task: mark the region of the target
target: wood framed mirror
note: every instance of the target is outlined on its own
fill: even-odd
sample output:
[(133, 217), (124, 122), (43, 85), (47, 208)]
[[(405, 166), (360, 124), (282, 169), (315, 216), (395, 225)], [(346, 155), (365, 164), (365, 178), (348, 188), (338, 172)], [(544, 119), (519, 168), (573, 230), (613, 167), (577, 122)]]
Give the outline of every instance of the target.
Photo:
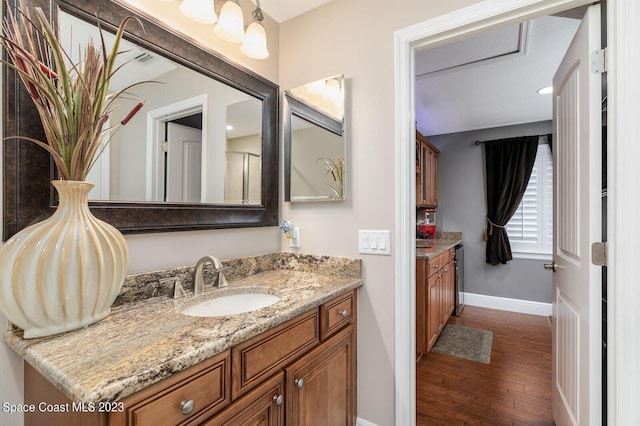
[[(95, 216), (112, 224), (125, 233), (141, 233), (241, 227), (276, 226), (278, 219), (278, 86), (256, 74), (219, 57), (143, 14), (113, 1), (65, 0), (11, 0), (3, 5), (4, 17), (10, 9), (31, 9), (37, 6), (50, 13), (50, 21), (57, 26), (74, 19), (95, 26), (98, 22), (105, 34), (112, 33), (125, 16), (136, 16), (143, 26), (130, 22), (125, 39), (146, 53), (171, 62), (182, 72), (193, 72), (197, 77), (182, 77), (184, 83), (196, 78), (221, 87), (234, 95), (235, 102), (225, 105), (226, 110), (210, 119), (201, 117), (200, 122), (220, 121), (220, 115), (248, 116), (257, 114), (259, 120), (251, 136), (258, 147), (258, 153), (236, 148), (242, 144), (231, 144), (230, 139), (246, 139), (246, 135), (234, 137), (224, 135), (224, 130), (216, 133), (223, 136), (202, 136), (202, 142), (223, 139), (228, 143), (224, 147), (210, 148), (208, 158), (203, 154), (203, 169), (209, 167), (207, 174), (203, 173), (202, 186), (191, 198), (163, 197), (157, 188), (162, 184), (140, 181), (162, 173), (152, 173), (152, 167), (162, 168), (150, 160), (132, 158), (134, 139), (121, 141), (118, 151), (121, 158), (129, 159), (129, 164), (112, 167), (118, 174), (112, 177), (120, 191), (105, 191), (106, 196), (91, 197), (90, 206)], [(56, 194), (49, 182), (56, 178), (55, 169), (48, 154), (33, 143), (10, 137), (22, 135), (45, 140), (37, 113), (28, 94), (13, 71), (3, 67), (3, 134), (5, 138), (3, 145), (3, 237), (4, 241), (23, 228), (52, 214), (57, 204)], [(246, 156), (252, 163), (250, 189), (248, 168), (236, 167), (240, 174), (216, 180), (215, 176), (233, 168), (228, 162)], [(183, 95), (182, 101), (221, 98), (217, 93), (204, 92), (197, 96)], [(146, 169), (142, 176), (125, 176), (119, 169), (137, 168)], [(249, 100), (252, 109), (238, 112), (237, 105)], [(138, 186), (144, 189), (139, 197), (124, 192)], [(215, 165), (206, 165), (216, 151), (220, 154)], [(161, 116), (162, 106), (157, 104), (151, 109)], [(141, 119), (149, 120), (149, 113), (142, 110)], [(156, 92), (168, 92), (172, 90), (155, 88)], [(215, 188), (220, 188), (217, 192), (227, 195), (214, 196)], [(228, 196), (232, 190), (243, 195)], [(174, 98), (166, 104), (180, 104)], [(116, 197), (108, 197), (109, 192), (116, 193)], [(135, 139), (138, 144), (144, 136)], [(179, 91), (186, 92), (182, 84)], [(143, 140), (142, 145), (152, 146)]]

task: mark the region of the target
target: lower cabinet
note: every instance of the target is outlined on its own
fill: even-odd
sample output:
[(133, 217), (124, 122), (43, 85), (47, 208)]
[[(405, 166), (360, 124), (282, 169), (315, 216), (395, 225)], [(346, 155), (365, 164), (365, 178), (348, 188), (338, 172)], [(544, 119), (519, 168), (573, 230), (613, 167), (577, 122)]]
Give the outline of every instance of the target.
[(455, 272), (453, 260), (453, 251), (450, 250), (431, 259), (417, 259), (416, 268), (416, 344), (418, 357), (430, 351), (447, 322), (454, 309), (455, 299)]
[[(134, 426), (182, 425), (234, 426), (310, 425), (353, 426), (356, 414), (356, 366), (357, 292), (353, 290), (321, 305), (197, 365), (178, 373), (126, 398), (117, 404), (120, 412), (104, 413), (63, 413), (35, 416), (25, 415), (25, 425), (69, 425)], [(25, 362), (25, 402), (42, 401), (71, 402), (46, 379)]]
[(355, 414), (355, 389), (356, 383), (355, 370), (355, 343), (353, 326), (350, 326), (330, 340), (293, 364), (286, 369), (286, 389), (287, 425), (352, 425)]
[(253, 426), (257, 425), (268, 426), (285, 425), (284, 404), (285, 399), (284, 392), (284, 372), (274, 376), (233, 403), (227, 409), (203, 422), (202, 426)]

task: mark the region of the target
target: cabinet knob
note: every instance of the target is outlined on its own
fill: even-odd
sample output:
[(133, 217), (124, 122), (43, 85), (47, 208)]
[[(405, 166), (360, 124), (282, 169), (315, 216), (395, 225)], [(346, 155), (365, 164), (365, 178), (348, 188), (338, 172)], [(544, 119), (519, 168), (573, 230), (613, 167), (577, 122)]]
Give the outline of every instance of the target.
[(195, 404), (194, 400), (183, 400), (180, 404), (180, 408), (182, 412), (184, 415), (188, 415), (192, 413), (193, 412), (195, 408)]
[(348, 311), (346, 310), (340, 310), (339, 312), (340, 316), (343, 316), (341, 317), (346, 318), (348, 315)]
[(276, 405), (280, 406), (283, 404), (284, 400), (284, 396), (282, 394), (280, 395), (275, 395), (273, 396), (273, 400), (276, 404)]
[(301, 379), (295, 379), (294, 381), (295, 385), (299, 388), (302, 388), (304, 385), (304, 379), (300, 378)]

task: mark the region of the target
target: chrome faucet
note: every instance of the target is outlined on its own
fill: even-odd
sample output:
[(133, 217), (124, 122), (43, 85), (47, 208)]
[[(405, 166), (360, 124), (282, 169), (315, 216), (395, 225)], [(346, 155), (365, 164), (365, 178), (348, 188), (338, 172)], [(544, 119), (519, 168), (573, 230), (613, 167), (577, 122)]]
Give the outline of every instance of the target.
[(204, 265), (210, 262), (214, 269), (215, 277), (213, 286), (216, 286), (220, 288), (229, 286), (227, 280), (222, 272), (223, 268), (221, 262), (217, 258), (210, 255), (208, 255), (201, 258), (196, 264), (194, 270), (194, 292), (197, 293), (204, 291), (205, 284), (204, 279)]

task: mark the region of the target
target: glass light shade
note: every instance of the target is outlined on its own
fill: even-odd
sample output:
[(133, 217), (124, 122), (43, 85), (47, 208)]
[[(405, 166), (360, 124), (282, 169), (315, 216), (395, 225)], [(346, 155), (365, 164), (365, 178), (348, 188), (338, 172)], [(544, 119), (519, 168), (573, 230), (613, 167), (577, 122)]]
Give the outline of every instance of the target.
[(242, 53), (251, 58), (258, 59), (266, 59), (269, 55), (266, 40), (266, 33), (262, 24), (259, 21), (253, 20), (247, 28), (244, 42), (241, 48)]
[(205, 24), (214, 24), (217, 20), (217, 16), (214, 9), (214, 0), (183, 0), (179, 8), (180, 10), (185, 16), (194, 21)]
[(214, 33), (220, 38), (225, 41), (233, 43), (239, 43), (243, 42), (245, 36), (244, 31), (244, 23), (242, 10), (236, 2), (232, 0), (227, 0), (220, 11), (220, 17), (217, 24), (214, 29)]

